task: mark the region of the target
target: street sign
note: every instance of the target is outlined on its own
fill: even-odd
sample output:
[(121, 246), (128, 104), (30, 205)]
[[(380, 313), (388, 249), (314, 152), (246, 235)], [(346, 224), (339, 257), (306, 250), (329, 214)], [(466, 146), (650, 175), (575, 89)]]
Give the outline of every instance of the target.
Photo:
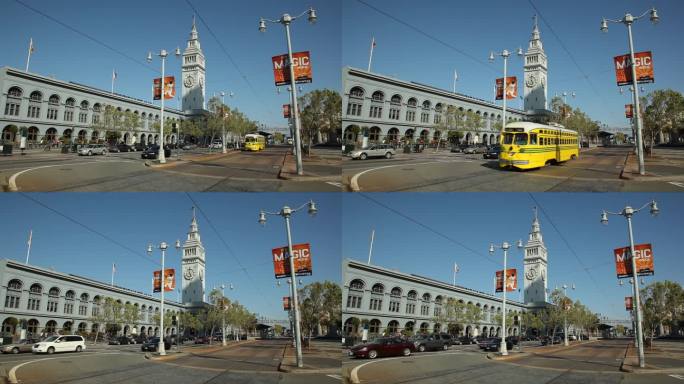
[[(506, 99), (513, 99), (517, 98), (518, 94), (517, 78), (515, 76), (511, 77), (506, 77)], [(496, 78), (496, 100), (503, 100), (503, 78)]]
[[(175, 269), (165, 269), (164, 278), (164, 291), (173, 291), (175, 288)], [(161, 292), (160, 283), (160, 279), (161, 271), (157, 270), (159, 271), (154, 271), (153, 286), (153, 292)]]
[[(302, 52), (296, 52), (292, 54), (293, 60), (293, 67), (296, 84), (303, 83), (312, 83), (312, 71), (309, 51), (304, 51)], [(275, 83), (276, 86), (286, 85), (291, 83), (288, 62), (288, 54), (282, 54), (284, 55), (273, 56), (272, 60)]]
[[(175, 98), (175, 81), (174, 76), (166, 76), (164, 79), (164, 99), (166, 100)], [(160, 100), (162, 91), (161, 90), (161, 78), (154, 78), (153, 97), (154, 100)]]
[[(508, 292), (517, 290), (517, 269), (507, 269), (506, 276), (506, 290)], [(503, 270), (499, 271), (496, 271), (496, 292), (503, 292)]]
[[(636, 262), (637, 274), (640, 276), (654, 274), (653, 255), (651, 244), (638, 244), (634, 246), (636, 255), (635, 262)], [(630, 253), (630, 247), (623, 247), (621, 248), (614, 249), (614, 253), (617, 275), (618, 278), (632, 277), (632, 265)]]
[[(292, 248), (294, 256), (294, 266), (296, 276), (305, 276), (312, 275), (310, 243), (304, 243), (302, 244), (294, 244)], [(289, 250), (287, 246), (272, 249), (275, 277), (278, 278), (283, 278), (290, 277), (291, 274), (289, 258)]]
[[(637, 52), (634, 54), (636, 67), (635, 68), (637, 79), (637, 83), (653, 83), (654, 81), (653, 61), (651, 51), (645, 51), (643, 52)], [(632, 84), (633, 82), (632, 78), (631, 61), (630, 54), (614, 56), (614, 64), (616, 73), (617, 85), (619, 86)]]
[(627, 296), (629, 297), (625, 297), (624, 302), (625, 300), (625, 306), (627, 311), (632, 311), (633, 309), (633, 300), (632, 296)]
[(283, 107), (283, 117), (288, 119), (291, 117), (290, 110), (290, 104), (283, 104), (282, 109)]
[(284, 297), (283, 298), (283, 309), (286, 311), (292, 310), (291, 309), (290, 297), (286, 296)]
[(625, 114), (626, 118), (630, 119), (633, 118), (633, 104), (626, 104), (625, 107)]

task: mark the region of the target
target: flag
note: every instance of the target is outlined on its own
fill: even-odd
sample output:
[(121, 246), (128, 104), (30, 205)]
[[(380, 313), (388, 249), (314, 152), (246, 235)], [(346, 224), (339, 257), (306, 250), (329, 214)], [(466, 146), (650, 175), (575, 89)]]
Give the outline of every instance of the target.
[(454, 272), (458, 273), (459, 272), (459, 268), (457, 264), (455, 262), (454, 265)]
[(374, 37), (372, 37), (372, 41), (371, 48), (373, 48), (377, 45), (376, 44)]
[(454, 80), (457, 80), (458, 78), (457, 72), (458, 71), (454, 70)]
[(116, 79), (117, 78), (117, 74), (115, 70), (113, 68), (112, 76), (112, 80)]
[(30, 38), (29, 53), (30, 54), (34, 52), (35, 50), (32, 40), (32, 38)]
[(112, 265), (112, 273), (115, 273), (116, 271), (116, 266), (114, 262)]
[(29, 247), (31, 247), (32, 241), (32, 230), (30, 230), (30, 231), (27, 243)]

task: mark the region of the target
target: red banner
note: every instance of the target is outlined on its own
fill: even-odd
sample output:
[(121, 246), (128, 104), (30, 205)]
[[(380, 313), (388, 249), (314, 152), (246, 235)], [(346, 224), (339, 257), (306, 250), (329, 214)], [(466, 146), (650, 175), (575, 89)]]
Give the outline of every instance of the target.
[(626, 104), (625, 107), (625, 116), (630, 119), (633, 118), (633, 104)]
[(288, 296), (284, 297), (283, 298), (283, 309), (287, 311), (292, 309), (291, 308), (290, 297)]
[(289, 118), (291, 117), (290, 110), (290, 104), (283, 104), (282, 109), (283, 107), (283, 117), (285, 118)]
[[(296, 52), (292, 54), (293, 60), (293, 67), (295, 79), (295, 83), (312, 83), (312, 70), (309, 51), (305, 51), (303, 52)], [(272, 60), (275, 83), (276, 86), (286, 85), (291, 83), (289, 66), (287, 53), (282, 55), (274, 56), (273, 55)]]
[[(165, 269), (164, 278), (164, 291), (173, 291), (175, 288), (175, 269)], [(153, 292), (161, 292), (160, 284), (160, 279), (161, 271), (157, 270), (159, 271), (154, 271), (153, 286)]]
[(625, 307), (627, 311), (629, 311), (633, 310), (633, 297), (629, 296), (627, 298), (626, 296), (624, 300), (625, 302)]
[[(634, 54), (635, 58), (635, 68), (637, 80), (637, 83), (650, 83), (654, 82), (653, 61), (651, 51), (646, 51), (644, 52), (638, 52)], [(616, 73), (617, 85), (619, 86), (631, 84), (633, 83), (632, 77), (631, 62), (630, 55), (628, 54), (614, 57), (614, 64)]]
[[(506, 77), (506, 99), (513, 99), (517, 98), (518, 94), (517, 78), (515, 76), (511, 77)], [(503, 78), (496, 78), (496, 100), (503, 100)]]
[[(517, 269), (507, 269), (506, 276), (506, 289), (508, 292), (517, 290)], [(503, 292), (503, 271), (496, 271), (496, 292)]]
[[(166, 76), (164, 79), (164, 96), (165, 100), (172, 99), (175, 97), (175, 80), (174, 76)], [(154, 78), (153, 97), (154, 100), (161, 100), (161, 87), (160, 89), (161, 78)]]
[[(654, 275), (653, 254), (651, 244), (638, 244), (634, 246), (635, 250), (635, 261), (638, 275)], [(632, 262), (630, 254), (630, 247), (624, 247), (622, 248), (614, 249), (614, 253), (617, 275), (618, 278), (632, 277)]]
[[(298, 276), (303, 276), (312, 275), (310, 243), (304, 243), (302, 244), (296, 244), (292, 246), (294, 257), (293, 261), (294, 261), (295, 274)], [(275, 277), (278, 278), (290, 277), (291, 273), (289, 257), (290, 257), (288, 247), (286, 246), (272, 249), (273, 262), (274, 266)]]

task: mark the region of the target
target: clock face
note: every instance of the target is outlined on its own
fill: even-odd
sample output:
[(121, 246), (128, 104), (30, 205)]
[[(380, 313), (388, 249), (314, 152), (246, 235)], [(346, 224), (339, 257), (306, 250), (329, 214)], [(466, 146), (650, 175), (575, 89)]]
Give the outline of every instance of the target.
[(184, 85), (189, 88), (190, 87), (192, 87), (194, 83), (194, 79), (192, 75), (187, 75), (184, 81)]
[(528, 280), (531, 280), (535, 278), (537, 272), (535, 268), (532, 268), (528, 270), (525, 276)]
[(194, 271), (191, 269), (187, 269), (184, 274), (184, 278), (187, 280), (191, 280), (194, 275)]
[(531, 88), (532, 86), (533, 88), (536, 83), (536, 77), (533, 75), (531, 75), (527, 78), (526, 83), (527, 87)]

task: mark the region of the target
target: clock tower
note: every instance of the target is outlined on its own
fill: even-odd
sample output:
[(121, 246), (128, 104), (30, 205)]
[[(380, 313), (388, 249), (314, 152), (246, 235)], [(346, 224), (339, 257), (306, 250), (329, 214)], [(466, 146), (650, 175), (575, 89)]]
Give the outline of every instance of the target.
[(528, 48), (525, 54), (524, 75), (524, 111), (530, 111), (547, 110), (547, 59), (540, 36), (536, 14), (534, 17), (534, 26)]
[(182, 262), (182, 300), (183, 304), (196, 303), (201, 303), (205, 302), (205, 250), (201, 241), (195, 214), (195, 209), (193, 206), (193, 216), (187, 238), (182, 247), (183, 251)]
[(537, 215), (537, 209), (535, 206), (534, 211), (534, 218), (528, 240), (525, 246), (524, 265), (524, 302), (527, 304), (533, 303), (542, 304), (547, 302), (547, 250), (544, 244)]
[(182, 110), (187, 113), (192, 111), (205, 110), (205, 59), (201, 48), (195, 23), (195, 19), (193, 15), (193, 21), (192, 28), (186, 49), (183, 53), (182, 64)]

